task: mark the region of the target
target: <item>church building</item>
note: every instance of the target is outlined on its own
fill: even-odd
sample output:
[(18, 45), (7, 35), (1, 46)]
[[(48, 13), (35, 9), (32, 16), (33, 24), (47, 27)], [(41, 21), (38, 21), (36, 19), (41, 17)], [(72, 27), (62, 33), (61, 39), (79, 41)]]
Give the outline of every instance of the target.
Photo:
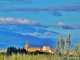
[(27, 41), (25, 47), (26, 51), (31, 52), (37, 51), (41, 51), (41, 48), (39, 47), (31, 47), (27, 44), (29, 43)]
[(31, 52), (40, 51), (44, 52), (48, 52), (53, 53), (55, 51), (49, 47), (51, 46), (43, 46), (43, 48), (37, 47), (30, 47), (28, 44), (28, 42), (26, 42), (25, 47), (26, 51)]

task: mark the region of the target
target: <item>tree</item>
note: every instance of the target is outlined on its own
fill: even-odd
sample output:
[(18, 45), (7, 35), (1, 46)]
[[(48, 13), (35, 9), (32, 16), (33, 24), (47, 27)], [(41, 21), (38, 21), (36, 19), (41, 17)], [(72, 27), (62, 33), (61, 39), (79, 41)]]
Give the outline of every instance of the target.
[(12, 55), (12, 53), (16, 54), (20, 53), (21, 54), (27, 54), (27, 53), (26, 49), (22, 48), (17, 48), (19, 49), (15, 48), (17, 47), (11, 46), (7, 48), (7, 55)]
[(59, 55), (60, 55), (60, 49), (59, 45), (59, 41), (58, 39), (56, 46), (56, 54)]
[(61, 34), (60, 38), (60, 42), (61, 54), (63, 52), (65, 43), (64, 40), (63, 36)]
[(76, 44), (74, 49), (75, 51), (75, 55), (76, 53), (79, 57), (80, 55), (80, 38), (79, 36), (78, 43), (79, 44)]
[(26, 49), (22, 48), (20, 52), (22, 53), (20, 54), (26, 54), (27, 53)]
[(7, 48), (7, 53), (8, 55), (12, 55), (12, 53), (18, 54), (17, 53), (17, 48), (13, 46), (11, 46)]
[(79, 36), (78, 43), (78, 47), (80, 51), (80, 38)]
[(21, 48), (19, 48), (17, 49), (19, 54), (21, 53)]
[(69, 54), (70, 44), (71, 46), (71, 39), (70, 41), (71, 34), (69, 34), (66, 39), (66, 43), (67, 55)]
[(79, 49), (78, 47), (78, 43), (75, 47), (75, 53), (77, 53)]
[(77, 46), (77, 50), (76, 50), (79, 57), (80, 55), (80, 37), (79, 37)]

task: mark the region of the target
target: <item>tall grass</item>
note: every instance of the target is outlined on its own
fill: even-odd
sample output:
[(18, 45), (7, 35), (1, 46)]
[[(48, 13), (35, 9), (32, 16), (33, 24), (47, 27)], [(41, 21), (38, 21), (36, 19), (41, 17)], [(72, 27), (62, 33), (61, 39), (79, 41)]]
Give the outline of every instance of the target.
[(79, 58), (68, 58), (64, 57), (63, 59), (63, 57), (59, 57), (55, 55), (28, 55), (22, 54), (24, 55), (20, 54), (13, 54), (10, 56), (4, 55), (0, 55), (0, 60), (80, 60)]

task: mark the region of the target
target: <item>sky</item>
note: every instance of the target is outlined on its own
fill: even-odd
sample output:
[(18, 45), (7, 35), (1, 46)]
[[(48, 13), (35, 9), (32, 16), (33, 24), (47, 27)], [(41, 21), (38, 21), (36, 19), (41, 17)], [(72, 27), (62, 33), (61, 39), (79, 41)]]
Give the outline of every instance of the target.
[(74, 38), (78, 38), (80, 35), (80, 0), (0, 0), (0, 31), (4, 31), (13, 33), (17, 33), (23, 35), (28, 35), (40, 38), (54, 38), (52, 37), (56, 38), (59, 37), (60, 33), (61, 34), (65, 35), (72, 34), (72, 39)]

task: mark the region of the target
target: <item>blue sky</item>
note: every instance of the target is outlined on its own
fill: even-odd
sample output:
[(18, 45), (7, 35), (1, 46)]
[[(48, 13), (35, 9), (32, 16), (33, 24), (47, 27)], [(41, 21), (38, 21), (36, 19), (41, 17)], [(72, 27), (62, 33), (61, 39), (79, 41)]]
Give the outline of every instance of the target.
[(0, 0), (0, 31), (5, 31), (14, 33), (18, 33), (24, 35), (28, 35), (37, 37), (42, 38), (54, 38), (52, 37), (56, 38), (61, 34), (67, 35), (71, 33), (72, 34), (72, 38), (78, 38), (80, 35), (80, 0), (46, 0), (48, 1), (44, 0)]

